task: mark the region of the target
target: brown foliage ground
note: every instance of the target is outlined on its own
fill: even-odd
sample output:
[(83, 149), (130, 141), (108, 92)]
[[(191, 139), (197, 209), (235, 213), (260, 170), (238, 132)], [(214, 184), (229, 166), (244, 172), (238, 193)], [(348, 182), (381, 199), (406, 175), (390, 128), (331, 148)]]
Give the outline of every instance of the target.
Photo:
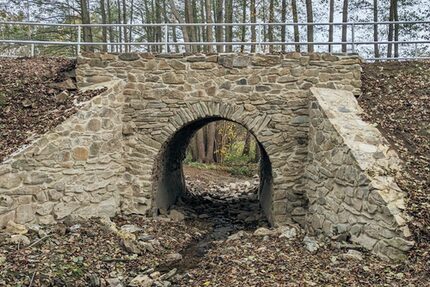
[[(386, 63), (364, 64), (362, 80), (363, 84), (363, 93), (358, 101), (367, 114), (366, 119), (375, 124), (388, 139), (396, 150), (404, 163), (404, 172), (397, 179), (399, 186), (408, 193), (408, 201), (407, 206), (408, 212), (413, 218), (411, 226), (418, 244), (418, 248), (428, 251), (430, 239), (430, 62), (390, 62)], [(428, 262), (430, 259), (429, 255), (425, 254)]]
[[(29, 59), (23, 58), (21, 59), (0, 59), (0, 162), (6, 157), (23, 145), (28, 143), (38, 136), (45, 133), (63, 121), (77, 111), (76, 103), (87, 100), (101, 91), (81, 93), (72, 87), (67, 88), (58, 84), (67, 79), (73, 80), (76, 61), (62, 58), (39, 58)], [(59, 101), (57, 96), (63, 92), (68, 94), (66, 99)]]

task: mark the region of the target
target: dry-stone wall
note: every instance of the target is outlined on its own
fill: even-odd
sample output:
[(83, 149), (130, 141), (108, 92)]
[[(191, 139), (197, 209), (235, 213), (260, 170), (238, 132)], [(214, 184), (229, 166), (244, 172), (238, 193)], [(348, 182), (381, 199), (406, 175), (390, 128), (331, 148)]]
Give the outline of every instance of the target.
[[(307, 54), (291, 53), (282, 55), (238, 54), (203, 55), (103, 54), (88, 54), (78, 60), (77, 79), (81, 87), (109, 87), (108, 91), (90, 101), (80, 112), (24, 150), (19, 152), (0, 166), (0, 228), (10, 220), (22, 223), (35, 222), (50, 223), (70, 215), (112, 215), (116, 212), (148, 214), (169, 208), (185, 189), (182, 164), (186, 146), (195, 131), (209, 122), (221, 119), (237, 122), (252, 131), (262, 150), (260, 202), (269, 220), (277, 225), (293, 221), (307, 227), (311, 233), (333, 236), (342, 234), (380, 254), (395, 258), (409, 247), (409, 242), (402, 242), (407, 230), (402, 220), (400, 205), (393, 209), (393, 201), (372, 194), (378, 182), (360, 163), (369, 161), (368, 157), (361, 158), (346, 141), (340, 141), (343, 137), (327, 114), (330, 106), (323, 105), (317, 91), (312, 95), (310, 88), (322, 88), (346, 90), (358, 95), (360, 91), (360, 59), (353, 55)], [(316, 129), (323, 129), (324, 141), (331, 142), (320, 151), (321, 134)], [(382, 228), (385, 238), (372, 235), (377, 228)], [(343, 93), (335, 98), (344, 96), (349, 100), (352, 94)], [(366, 184), (372, 196), (364, 195)], [(349, 216), (346, 223), (342, 212), (347, 212)], [(343, 154), (341, 159), (334, 156), (337, 151)], [(378, 163), (382, 161), (375, 152)], [(367, 208), (377, 209), (368, 213)], [(363, 138), (367, 134), (363, 127)]]

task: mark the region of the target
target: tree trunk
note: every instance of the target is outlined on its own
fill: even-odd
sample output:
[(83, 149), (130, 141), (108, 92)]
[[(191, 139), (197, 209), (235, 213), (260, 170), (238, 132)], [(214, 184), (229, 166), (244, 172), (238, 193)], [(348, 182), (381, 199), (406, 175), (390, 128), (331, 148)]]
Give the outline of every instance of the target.
[[(274, 0), (270, 0), (269, 5), (269, 21), (270, 23), (274, 23)], [(268, 28), (268, 38), (269, 42), (273, 42), (274, 39), (273, 34), (274, 34), (273, 25), (269, 25)], [(274, 50), (274, 46), (273, 45), (269, 45), (269, 53), (273, 53)]]
[[(127, 12), (126, 1), (124, 0), (122, 0), (123, 7), (122, 11), (123, 21), (124, 24), (127, 24)], [(127, 42), (127, 26), (124, 26), (123, 29), (123, 34), (124, 42)], [(128, 44), (123, 47), (125, 48), (125, 52), (128, 52), (129, 48)]]
[[(212, 24), (213, 22), (212, 15), (211, 0), (205, 0), (206, 19), (206, 21), (208, 24)], [(213, 42), (213, 28), (212, 26), (208, 26), (206, 30), (207, 37), (207, 41), (209, 42)], [(208, 51), (209, 53), (213, 52), (213, 49), (212, 45), (209, 45), (208, 47)], [(212, 158), (213, 160), (213, 155)]]
[[(306, 4), (307, 20), (308, 23), (313, 23), (313, 13), (312, 0), (306, 0)], [(314, 35), (314, 26), (312, 25), (308, 25), (307, 28), (307, 41), (311, 43), (313, 43)], [(314, 52), (314, 45), (312, 44), (308, 44), (308, 52)]]
[[(111, 11), (111, 7), (110, 0), (106, 0), (107, 14), (107, 20), (110, 25), (112, 22)], [(109, 42), (112, 43), (116, 40), (114, 40), (114, 35), (113, 28), (111, 25), (109, 28)], [(114, 47), (112, 44), (110, 47), (110, 52), (112, 52), (114, 51)]]
[[(134, 0), (131, 0), (130, 5), (130, 24), (133, 24), (134, 18), (133, 20), (134, 14)], [(133, 42), (132, 37), (133, 28), (134, 27), (130, 26), (128, 32), (128, 40), (129, 42)], [(132, 46), (129, 46), (129, 51), (131, 51)]]
[(244, 147), (242, 152), (242, 156), (249, 156), (250, 150), (251, 137), (251, 133), (249, 132), (247, 132), (245, 138), (244, 143)]
[[(393, 0), (394, 2), (394, 8), (393, 15), (394, 21), (399, 21), (398, 14), (398, 0)], [(399, 24), (395, 23), (397, 24), (394, 24), (394, 41), (398, 41), (399, 39)], [(397, 58), (399, 57), (399, 45), (400, 44), (396, 43), (394, 45), (394, 57)]]
[[(174, 1), (175, 0), (170, 0), (170, 4), (172, 12), (179, 23), (185, 23), (184, 19), (181, 16), (176, 8)], [(188, 35), (188, 30), (186, 27), (182, 27), (183, 35), (185, 43), (186, 42), (190, 42), (189, 33)], [(185, 45), (185, 48), (186, 52), (190, 52), (190, 47), (187, 45)]]
[[(121, 20), (121, 4), (120, 0), (117, 0), (117, 10), (118, 8), (117, 15), (117, 22), (119, 25), (122, 21)], [(121, 42), (122, 40), (122, 31), (121, 27), (118, 27), (118, 38), (119, 36), (118, 42)], [(122, 52), (123, 48), (122, 45), (118, 45), (118, 46), (119, 51), (117, 52)]]
[(214, 161), (214, 152), (215, 144), (216, 126), (216, 122), (212, 122), (208, 124), (207, 129), (207, 145), (205, 161), (208, 163), (213, 163)]
[[(176, 27), (172, 27), (172, 36), (173, 42), (177, 43), (175, 42), (177, 42), (177, 38)], [(175, 52), (178, 53), (179, 53), (179, 46), (177, 45), (175, 45)]]
[[(155, 22), (158, 23), (162, 23), (161, 14), (161, 10), (160, 1), (156, 1), (155, 4)], [(155, 28), (156, 37), (156, 41), (161, 43), (162, 41), (162, 28), (163, 27), (159, 26)], [(163, 46), (164, 45), (157, 45), (157, 52), (160, 53), (162, 52)]]
[[(157, 23), (157, 11), (158, 1), (151, 0), (151, 23)], [(151, 27), (152, 41), (150, 42), (157, 42), (158, 40), (158, 28), (160, 27)], [(157, 45), (152, 45), (151, 48), (153, 52), (158, 52), (159, 46)]]
[(200, 162), (204, 162), (206, 153), (205, 151), (204, 134), (203, 129), (199, 129), (197, 132), (196, 137), (197, 146), (198, 156), (198, 161)]
[[(390, 22), (394, 20), (394, 4), (395, 0), (390, 0), (390, 4), (389, 19)], [(388, 41), (393, 41), (393, 24), (389, 24), (388, 37)], [(388, 44), (387, 53), (387, 57), (390, 58), (392, 57), (392, 44), (390, 43)]]
[[(80, 0), (81, 16), (82, 24), (91, 24), (90, 21), (89, 9), (87, 0)], [(93, 42), (92, 32), (91, 27), (83, 27), (83, 38), (84, 42)], [(91, 46), (84, 46), (85, 48), (83, 49), (92, 50)]]
[[(334, 19), (334, 0), (329, 0), (329, 23), (333, 23)], [(329, 28), (329, 37), (328, 41), (331, 42), (333, 42), (333, 33), (334, 29), (333, 25), (330, 25)], [(330, 44), (328, 48), (329, 48), (329, 53), (332, 53), (332, 45)]]
[(191, 154), (191, 158), (193, 162), (197, 162), (198, 161), (198, 157), (197, 142), (196, 136), (195, 136), (193, 137), (192, 137), (190, 142), (189, 145), (190, 150)]
[(258, 163), (260, 159), (260, 148), (258, 143), (256, 143), (255, 146), (255, 152), (254, 163)]
[[(190, 23), (197, 23), (199, 22), (198, 17), (197, 10), (198, 12), (197, 5), (197, 1), (192, 1), (192, 14), (193, 16), (191, 20), (190, 18)], [(199, 26), (193, 26), (193, 30), (194, 34), (193, 37), (194, 41), (199, 42), (200, 40), (200, 33), (201, 27)], [(200, 45), (195, 45), (195, 51), (200, 52)]]
[[(293, 17), (293, 21), (294, 23), (298, 23), (298, 17), (297, 4), (296, 0), (291, 0), (291, 4)], [(298, 25), (294, 25), (294, 41), (298, 43), (299, 42), (300, 42), (299, 26)], [(300, 52), (301, 48), (299, 44), (296, 44), (295, 46), (295, 50), (296, 52)]]
[[(106, 9), (105, 4), (105, 0), (100, 0), (100, 10), (102, 22), (102, 24), (106, 24), (107, 22)], [(102, 41), (103, 43), (107, 43), (107, 28), (108, 27), (104, 26), (102, 28)], [(102, 45), (102, 50), (103, 52), (107, 52), (107, 45)]]
[[(256, 23), (256, 9), (255, 0), (251, 0), (250, 7), (250, 13), (251, 23)], [(256, 28), (255, 26), (251, 26), (251, 40), (254, 44), (256, 41)], [(256, 48), (255, 45), (251, 45), (251, 52), (254, 53)]]
[[(216, 0), (215, 22), (218, 23), (223, 23), (223, 0)], [(216, 29), (216, 41), (218, 42), (222, 42), (223, 40), (223, 27), (221, 26), (217, 26)], [(224, 50), (223, 45), (217, 45), (217, 52), (221, 53), (225, 51)]]
[[(376, 22), (378, 21), (378, 0), (373, 0), (373, 21)], [(373, 28), (373, 36), (374, 42), (378, 42), (378, 26), (376, 23)], [(379, 47), (377, 43), (375, 43), (374, 46), (374, 52), (375, 58), (379, 58), (380, 56)]]
[[(262, 22), (264, 23), (268, 22), (266, 20), (266, 5), (265, 0), (262, 0), (261, 11), (262, 18)], [(266, 25), (263, 25), (259, 28), (261, 28), (260, 33), (262, 37), (263, 38), (259, 38), (264, 42), (266, 42), (267, 33), (266, 29), (267, 29)], [(261, 47), (263, 47), (263, 52), (266, 52), (266, 45), (265, 45)]]
[[(152, 23), (150, 15), (152, 15), (149, 8), (148, 1), (146, 0), (144, 2), (144, 8), (145, 12), (143, 17), (142, 15), (142, 23), (146, 23), (148, 24)], [(151, 27), (146, 27), (144, 28), (146, 39), (149, 42), (153, 42), (152, 35), (152, 31)], [(152, 47), (146, 46), (146, 50), (149, 52), (151, 51)]]
[[(282, 23), (286, 23), (286, 16), (287, 2), (286, 0), (282, 0), (281, 15), (281, 21)], [(286, 27), (284, 24), (281, 28), (281, 42), (285, 43), (286, 41)], [(285, 45), (282, 45), (282, 52), (285, 52), (286, 48)]]
[[(192, 8), (193, 5), (191, 1), (194, 1), (192, 0), (185, 0), (185, 22), (188, 23), (192, 23), (194, 22), (193, 7)], [(183, 28), (185, 29), (183, 30), (188, 30), (188, 36), (190, 41), (192, 42), (196, 41), (195, 35), (195, 27), (193, 26), (188, 26)], [(195, 52), (196, 51), (196, 47), (193, 45), (191, 45), (190, 50), (191, 52)]]
[[(233, 15), (233, 9), (232, 4), (233, 0), (225, 0), (225, 23), (232, 23)], [(232, 42), (232, 33), (233, 35), (232, 28), (234, 27), (230, 26), (226, 26), (225, 29), (225, 41), (228, 42)], [(226, 52), (232, 52), (232, 45), (226, 45)]]
[[(342, 21), (344, 23), (346, 23), (348, 20), (348, 0), (344, 0), (343, 4)], [(347, 32), (348, 26), (346, 25), (342, 25), (342, 42), (346, 42), (347, 40)], [(342, 44), (342, 52), (345, 53), (347, 52), (347, 44)]]
[[(246, 0), (242, 0), (242, 23), (246, 23)], [(245, 42), (246, 38), (246, 28), (247, 27), (243, 26), (241, 28), (241, 42)], [(243, 53), (245, 49), (245, 46), (243, 45), (241, 45), (241, 50), (240, 48), (241, 53)]]
[[(168, 15), (167, 13), (166, 0), (161, 1), (163, 2), (163, 9), (162, 13), (164, 16), (164, 21), (165, 23), (169, 23), (169, 20), (167, 15)], [(170, 41), (169, 32), (169, 27), (167, 31), (164, 31), (164, 33), (167, 33), (166, 38), (167, 36), (167, 41)], [(167, 49), (168, 50), (164, 52), (169, 53), (170, 53), (170, 47), (168, 44)]]

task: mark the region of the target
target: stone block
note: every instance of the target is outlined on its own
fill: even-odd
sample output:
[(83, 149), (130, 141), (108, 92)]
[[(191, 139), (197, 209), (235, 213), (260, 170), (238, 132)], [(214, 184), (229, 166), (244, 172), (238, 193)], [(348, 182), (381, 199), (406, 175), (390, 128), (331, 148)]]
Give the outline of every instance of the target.
[(119, 55), (118, 58), (123, 61), (135, 61), (140, 59), (139, 55), (136, 53), (123, 53)]
[(191, 69), (200, 70), (205, 70), (212, 69), (216, 67), (216, 64), (209, 62), (195, 62), (191, 64)]
[(252, 57), (251, 61), (252, 65), (257, 66), (261, 66), (266, 67), (279, 65), (281, 62), (281, 57), (276, 55), (266, 55), (260, 54)]
[(15, 219), (15, 210), (14, 210), (1, 214), (0, 215), (0, 229), (4, 228), (7, 224), (10, 221), (14, 221)]
[(31, 221), (35, 219), (35, 212), (34, 212), (32, 204), (22, 204), (24, 205), (19, 205), (16, 209), (16, 217), (15, 221), (20, 224), (26, 223)]
[(181, 84), (185, 83), (183, 75), (178, 75), (173, 72), (168, 72), (164, 74), (163, 73), (162, 78), (164, 83), (169, 84)]
[(100, 119), (92, 118), (94, 119), (90, 119), (87, 124), (87, 130), (89, 131), (96, 132), (100, 130), (101, 128), (101, 123)]
[(19, 174), (15, 173), (8, 173), (4, 175), (1, 175), (0, 178), (0, 188), (9, 189), (11, 189), (16, 188), (20, 186), (22, 182), (21, 176)]

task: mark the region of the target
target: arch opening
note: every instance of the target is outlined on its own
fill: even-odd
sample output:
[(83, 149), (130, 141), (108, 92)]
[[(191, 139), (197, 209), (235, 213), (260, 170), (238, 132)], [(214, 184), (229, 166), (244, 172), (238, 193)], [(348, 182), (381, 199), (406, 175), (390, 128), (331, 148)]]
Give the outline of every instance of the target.
[[(183, 202), (190, 194), (190, 188), (186, 182), (186, 175), (184, 172), (184, 161), (187, 155), (187, 150), (194, 135), (202, 128), (211, 123), (219, 121), (227, 121), (238, 125), (244, 128), (255, 140), (256, 148), (259, 152), (258, 169), (258, 180), (252, 182), (258, 184), (256, 191), (256, 199), (260, 208), (269, 222), (272, 223), (272, 201), (273, 185), (272, 166), (268, 154), (259, 140), (252, 132), (243, 125), (235, 121), (225, 118), (217, 116), (212, 116), (193, 121), (183, 126), (178, 130), (163, 144), (157, 157), (153, 171), (153, 213), (156, 215), (162, 213), (166, 213), (180, 201)], [(189, 200), (186, 204), (192, 204)]]

